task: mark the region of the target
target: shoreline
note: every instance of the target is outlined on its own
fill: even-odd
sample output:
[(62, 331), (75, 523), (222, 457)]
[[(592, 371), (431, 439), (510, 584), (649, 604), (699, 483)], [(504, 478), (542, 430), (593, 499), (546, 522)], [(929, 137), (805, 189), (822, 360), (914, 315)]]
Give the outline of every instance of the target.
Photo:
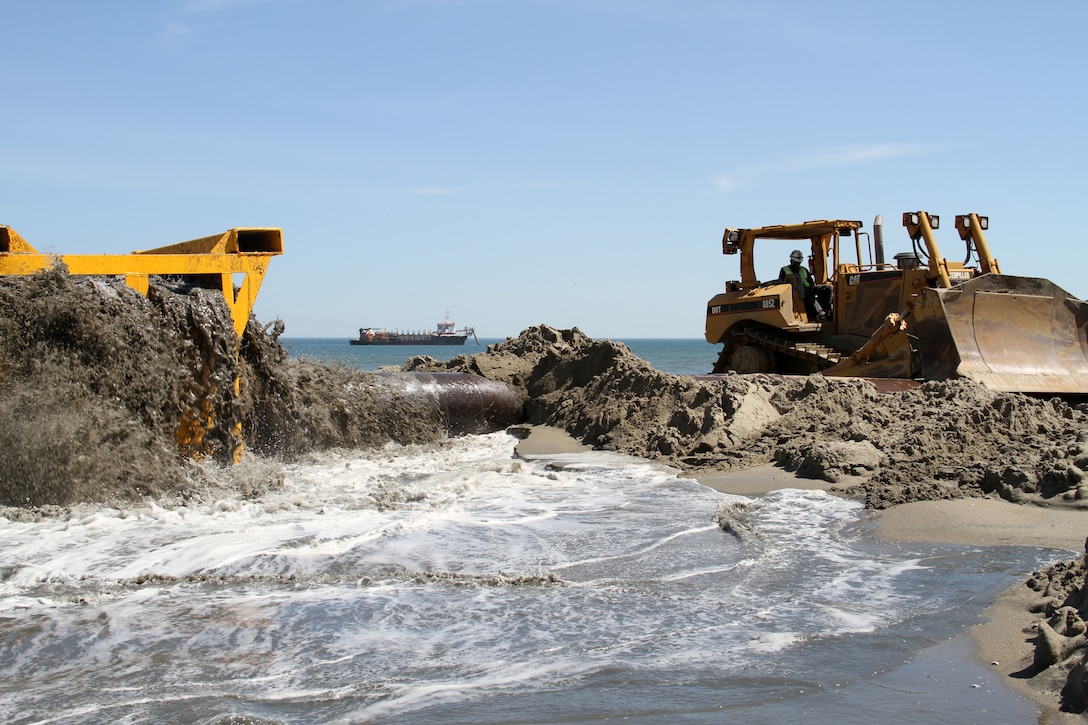
[[(874, 536), (890, 541), (968, 546), (1023, 546), (1056, 550), (1056, 559), (1070, 560), (1085, 551), (1088, 521), (1083, 510), (1044, 507), (986, 498), (965, 498), (911, 502), (876, 511)], [(1042, 673), (1029, 680), (1015, 675), (1031, 667), (1033, 655), (1030, 606), (1037, 597), (1026, 585), (1025, 578), (1000, 593), (980, 614), (981, 622), (970, 627), (966, 633), (970, 652), (978, 663), (994, 672), (1006, 689), (1032, 702), (1040, 711), (1039, 722), (1060, 725), (1086, 722), (1082, 716), (1060, 711), (1056, 694), (1064, 683), (1055, 672)], [(695, 479), (717, 491), (746, 496), (759, 496), (781, 488), (823, 489), (833, 493), (839, 485), (817, 480), (800, 478), (771, 464), (743, 471), (694, 475)]]
[[(1018, 504), (992, 499), (957, 499), (902, 504), (881, 512), (874, 534), (890, 541), (939, 543), (970, 546), (1025, 546), (1053, 549), (1062, 560), (1074, 559), (1085, 551), (1088, 524), (1083, 511)], [(993, 669), (1007, 688), (1034, 702), (1041, 710), (1040, 722), (1055, 724), (1086, 722), (1082, 715), (1059, 711), (1057, 694), (1064, 684), (1064, 673), (1052, 668), (1029, 679), (1016, 674), (1031, 668), (1034, 650), (1031, 641), (1035, 636), (1030, 624), (1039, 617), (1030, 613), (1029, 608), (1038, 597), (1022, 580), (1000, 593), (980, 615), (983, 621), (967, 630), (975, 653), (982, 664)]]
[[(1083, 510), (1045, 507), (986, 498), (966, 498), (911, 502), (876, 511), (874, 536), (888, 541), (969, 546), (1014, 546), (1035, 547), (1055, 550), (1055, 560), (1069, 560), (1081, 555), (1087, 546), (1088, 521)], [(1043, 672), (1030, 679), (1015, 676), (1032, 665), (1033, 653), (1031, 624), (1035, 618), (1028, 609), (1037, 597), (1026, 585), (1026, 577), (1000, 593), (980, 614), (980, 623), (971, 626), (966, 633), (969, 650), (977, 662), (994, 673), (1005, 688), (1033, 703), (1039, 710), (1039, 722), (1060, 725), (1086, 722), (1081, 715), (1059, 711), (1057, 694), (1065, 683), (1057, 672)], [(744, 471), (693, 476), (697, 480), (721, 492), (749, 496), (763, 495), (773, 490), (788, 487), (826, 490), (833, 493), (839, 484), (800, 478), (771, 464)]]
[[(875, 536), (890, 541), (971, 546), (1020, 546), (1054, 549), (1056, 561), (1073, 559), (1085, 552), (1088, 521), (1084, 511), (1012, 503), (997, 499), (969, 498), (912, 502), (877, 511)], [(1025, 583), (1025, 579), (1002, 592), (980, 614), (981, 622), (970, 627), (965, 638), (974, 661), (995, 673), (1007, 690), (1033, 703), (1040, 711), (1039, 721), (1054, 724), (1085, 723), (1083, 716), (1059, 711), (1055, 692), (1061, 688), (1061, 681), (1044, 673), (1029, 680), (1014, 675), (1032, 665), (1031, 626), (1033, 619), (1028, 609), (1035, 597)], [(801, 478), (772, 464), (733, 472), (679, 474), (720, 492), (754, 498), (782, 488), (818, 489), (833, 492), (844, 484), (832, 484), (825, 481)], [(560, 429), (544, 426), (523, 426), (524, 438), (516, 445), (517, 456), (527, 457), (584, 453), (593, 450)]]

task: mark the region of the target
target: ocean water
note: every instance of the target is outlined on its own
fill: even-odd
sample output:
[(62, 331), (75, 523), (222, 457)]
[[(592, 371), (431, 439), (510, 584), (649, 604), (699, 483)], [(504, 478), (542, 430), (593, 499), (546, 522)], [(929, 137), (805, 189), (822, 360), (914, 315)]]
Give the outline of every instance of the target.
[[(346, 338), (286, 338), (280, 338), (290, 355), (337, 362), (365, 370), (375, 370), (383, 366), (399, 366), (415, 355), (428, 355), (442, 361), (446, 361), (457, 355), (470, 355), (485, 352), (488, 346), (502, 341), (498, 338), (479, 338), (479, 345), (471, 337), (464, 346), (351, 346)], [(624, 343), (638, 356), (663, 372), (680, 375), (710, 373), (721, 346), (711, 345), (700, 339), (639, 339), (617, 340)]]
[[(330, 454), (287, 466), (283, 487), (254, 499), (230, 498), (207, 504), (166, 508), (152, 501), (124, 510), (88, 506), (56, 519), (0, 521), (0, 723), (575, 723), (617, 720), (636, 723), (929, 722), (1002, 724), (1036, 722), (1037, 708), (1006, 689), (996, 674), (974, 660), (965, 634), (994, 596), (1045, 563), (1067, 558), (1069, 553), (1018, 547), (976, 548), (887, 543), (872, 537), (873, 515), (854, 503), (821, 492), (786, 489), (755, 500), (722, 494), (647, 461), (601, 452), (519, 459), (511, 435), (501, 432), (422, 446), (388, 446), (376, 452)], [(731, 533), (714, 523), (718, 509), (730, 512)]]

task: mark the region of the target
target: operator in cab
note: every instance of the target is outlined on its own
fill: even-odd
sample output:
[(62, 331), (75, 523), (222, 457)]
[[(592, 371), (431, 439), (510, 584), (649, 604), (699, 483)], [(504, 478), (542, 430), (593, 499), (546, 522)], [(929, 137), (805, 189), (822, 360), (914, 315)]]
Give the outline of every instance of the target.
[(824, 320), (826, 314), (817, 299), (816, 286), (810, 272), (803, 264), (804, 256), (800, 250), (793, 250), (790, 255), (790, 261), (788, 265), (782, 267), (779, 274), (779, 282), (792, 282), (791, 277), (797, 277), (796, 284), (803, 300), (807, 315), (810, 321)]

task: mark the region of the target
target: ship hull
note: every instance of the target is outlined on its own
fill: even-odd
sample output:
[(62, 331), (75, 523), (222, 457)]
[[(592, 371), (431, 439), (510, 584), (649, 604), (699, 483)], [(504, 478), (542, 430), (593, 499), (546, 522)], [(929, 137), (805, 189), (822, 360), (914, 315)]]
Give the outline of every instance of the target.
[(406, 345), (421, 346), (459, 346), (464, 345), (467, 339), (467, 335), (444, 336), (432, 335), (388, 334), (370, 338), (364, 337), (349, 340), (351, 345), (375, 346)]

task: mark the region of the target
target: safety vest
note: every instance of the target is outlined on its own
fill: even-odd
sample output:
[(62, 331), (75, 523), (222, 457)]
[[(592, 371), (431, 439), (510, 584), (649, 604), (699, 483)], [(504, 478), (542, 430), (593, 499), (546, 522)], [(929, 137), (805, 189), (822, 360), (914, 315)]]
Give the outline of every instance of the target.
[(808, 269), (805, 266), (801, 265), (796, 273), (789, 264), (780, 269), (779, 279), (784, 280), (789, 276), (799, 276), (801, 283), (803, 289), (811, 289), (814, 287), (811, 276)]

